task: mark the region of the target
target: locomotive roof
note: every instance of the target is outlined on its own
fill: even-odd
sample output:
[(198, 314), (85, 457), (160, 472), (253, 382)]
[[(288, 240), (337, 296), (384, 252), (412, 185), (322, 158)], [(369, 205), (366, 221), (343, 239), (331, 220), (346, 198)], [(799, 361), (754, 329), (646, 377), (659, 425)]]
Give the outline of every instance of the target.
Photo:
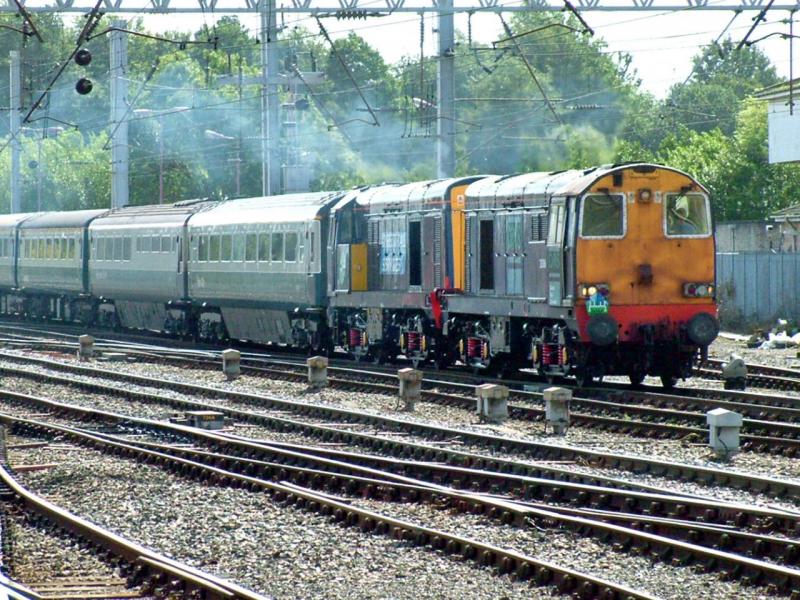
[(481, 179), (471, 184), (467, 189), (466, 195), (469, 202), (481, 204), (494, 202), (527, 199), (539, 196), (544, 203), (550, 196), (579, 195), (585, 192), (593, 183), (612, 172), (632, 169), (646, 171), (657, 169), (664, 169), (681, 173), (692, 179), (690, 175), (673, 168), (655, 164), (643, 163), (631, 163), (620, 165), (607, 165), (581, 170), (572, 170), (553, 172), (537, 172)]
[(184, 223), (188, 216), (218, 204), (206, 199), (198, 199), (168, 204), (159, 205), (129, 206), (115, 209), (93, 221), (91, 225), (92, 230), (107, 227), (119, 227), (145, 225), (172, 225)]
[(108, 212), (108, 209), (93, 209), (91, 210), (65, 211), (61, 211), (42, 213), (22, 222), (20, 226), (21, 230), (34, 229), (57, 228), (83, 228), (95, 218)]
[(462, 185), (471, 183), (487, 176), (471, 176), (414, 182), (406, 184), (383, 184), (374, 186), (355, 192), (353, 196), (359, 205), (379, 208), (388, 205), (419, 203), (440, 205), (450, 189), (455, 185)]
[(0, 215), (0, 228), (12, 228), (16, 226), (20, 223), (29, 218), (36, 215), (40, 214), (42, 213), (15, 213), (13, 214), (8, 214)]
[(322, 210), (342, 196), (344, 192), (315, 192), (283, 195), (279, 196), (238, 199), (221, 202), (192, 216), (190, 222), (190, 226), (212, 226), (224, 224), (271, 223), (313, 221)]

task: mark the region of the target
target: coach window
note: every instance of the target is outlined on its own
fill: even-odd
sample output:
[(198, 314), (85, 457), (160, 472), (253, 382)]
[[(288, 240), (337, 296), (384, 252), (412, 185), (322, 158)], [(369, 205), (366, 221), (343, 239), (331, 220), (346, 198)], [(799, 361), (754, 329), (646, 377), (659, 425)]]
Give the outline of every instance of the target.
[(276, 232), (271, 234), (271, 262), (282, 262), (284, 259), (284, 234)]
[(227, 262), (231, 261), (232, 255), (232, 238), (230, 234), (222, 234), (221, 237), (221, 260)]
[(486, 290), (490, 290), (494, 288), (494, 224), (492, 220), (482, 220), (479, 225), (480, 263), (479, 267), (480, 279), (480, 289)]
[(174, 248), (173, 245), (171, 236), (161, 236), (161, 252), (172, 252)]
[(625, 231), (625, 195), (595, 194), (584, 196), (581, 208), (581, 238), (623, 238)]
[(245, 236), (242, 234), (233, 234), (233, 240), (232, 261), (240, 262), (244, 260), (244, 254)]
[(131, 261), (131, 238), (127, 236), (123, 238), (123, 252), (122, 259), (125, 261)]
[(295, 262), (297, 257), (297, 243), (298, 237), (296, 232), (290, 232), (285, 234), (285, 262)]
[(686, 194), (666, 194), (665, 210), (665, 231), (667, 236), (686, 237), (705, 237), (710, 235), (710, 222), (707, 196), (697, 193), (688, 193)]
[(257, 238), (257, 234), (253, 233), (247, 233), (245, 239), (245, 261), (249, 262), (253, 262), (257, 260), (258, 253)]
[(421, 221), (410, 221), (408, 224), (408, 234), (409, 238), (408, 245), (409, 275), (409, 286), (421, 286), (422, 282), (422, 266), (421, 243)]
[(258, 239), (259, 244), (258, 251), (258, 262), (269, 262), (270, 258), (270, 233), (260, 233)]
[(76, 239), (72, 238), (68, 240), (68, 258), (71, 259), (75, 259), (76, 257), (76, 243), (75, 245)]
[(212, 262), (216, 262), (220, 260), (220, 239), (219, 235), (210, 235), (209, 238), (209, 253), (208, 260)]
[(198, 238), (198, 262), (206, 262), (208, 259), (208, 240), (207, 236), (199, 235)]
[(123, 260), (124, 254), (124, 246), (122, 237), (114, 237), (114, 260), (117, 261)]
[(307, 231), (303, 234), (298, 234), (297, 255), (297, 262), (304, 262), (306, 241), (308, 238), (308, 233)]

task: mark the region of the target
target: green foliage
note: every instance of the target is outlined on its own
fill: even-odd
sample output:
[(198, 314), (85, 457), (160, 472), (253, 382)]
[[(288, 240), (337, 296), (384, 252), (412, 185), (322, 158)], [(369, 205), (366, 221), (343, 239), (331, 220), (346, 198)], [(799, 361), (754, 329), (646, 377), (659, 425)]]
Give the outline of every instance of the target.
[(693, 59), (693, 73), (687, 83), (673, 86), (665, 106), (670, 110), (673, 121), (696, 131), (709, 131), (717, 127), (730, 136), (736, 127), (736, 117), (741, 101), (758, 89), (777, 83), (779, 79), (767, 56), (754, 45), (737, 50), (732, 39), (727, 39), (721, 44), (711, 44)]
[[(767, 164), (766, 106), (749, 100), (754, 91), (779, 81), (774, 68), (755, 46), (737, 52), (731, 39), (705, 48), (695, 56), (691, 78), (673, 86), (663, 101), (641, 90), (629, 56), (609, 53), (601, 37), (584, 35), (574, 16), (518, 12), (507, 19), (508, 32), (519, 37), (481, 46), (458, 32), (456, 50), (456, 153), (458, 175), (580, 168), (609, 162), (660, 161), (695, 174), (714, 194), (717, 219), (759, 218), (800, 198), (800, 166)], [(260, 195), (262, 178), (260, 106), (261, 42), (235, 16), (225, 16), (193, 33), (173, 32), (151, 37), (129, 35), (131, 203), (157, 203), (163, 186), (163, 200)], [(277, 140), (284, 155), (300, 156), (312, 168), (312, 189), (344, 189), (372, 183), (429, 179), (436, 175), (434, 142), (437, 128), (435, 104), (436, 60), (411, 56), (392, 66), (356, 32), (333, 41), (340, 59), (316, 29), (295, 28), (283, 31), (272, 49), (280, 53), (284, 72), (323, 71), (327, 80), (309, 89), (302, 84), (280, 87), (281, 103), (300, 101), (295, 112), (297, 136)], [(109, 206), (110, 188), (108, 39), (102, 35), (85, 44), (95, 58), (87, 68), (70, 63), (22, 137), (23, 209), (65, 209)], [(40, 14), (36, 20), (46, 42), (26, 39), (23, 47), (24, 104), (27, 108), (50, 82), (57, 67), (72, 51), (82, 18), (66, 23), (57, 16)], [(22, 35), (5, 29), (0, 39), (0, 87), (8, 89), (8, 50), (20, 48)], [(9, 203), (9, 151), (0, 152), (0, 202)], [(72, 87), (81, 75), (91, 78), (96, 87), (90, 96), (77, 96)], [(349, 76), (351, 74), (379, 121), (376, 125)], [(0, 24), (22, 26), (17, 15), (0, 15)], [(127, 25), (131, 31), (149, 34), (141, 19)], [(8, 123), (0, 119), (0, 135), (8, 141)], [(41, 136), (40, 126), (63, 128)]]

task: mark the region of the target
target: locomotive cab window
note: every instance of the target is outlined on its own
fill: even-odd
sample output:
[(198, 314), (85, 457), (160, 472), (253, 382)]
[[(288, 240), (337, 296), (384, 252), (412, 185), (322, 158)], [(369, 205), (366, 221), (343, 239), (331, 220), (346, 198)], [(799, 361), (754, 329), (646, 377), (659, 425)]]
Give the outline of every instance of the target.
[(623, 238), (625, 233), (625, 200), (624, 195), (594, 194), (584, 196), (581, 208), (581, 238)]
[(709, 235), (711, 230), (709, 206), (707, 197), (700, 193), (688, 193), (684, 194), (667, 194), (664, 207), (665, 223), (665, 234), (670, 237), (705, 237)]

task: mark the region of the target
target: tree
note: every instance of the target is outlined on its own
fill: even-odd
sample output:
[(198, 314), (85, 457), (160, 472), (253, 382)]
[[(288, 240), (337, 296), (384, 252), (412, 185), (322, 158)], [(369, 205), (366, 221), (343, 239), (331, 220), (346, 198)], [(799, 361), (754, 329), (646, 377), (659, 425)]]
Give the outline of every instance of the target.
[(665, 110), (669, 112), (674, 126), (681, 125), (696, 131), (710, 131), (717, 127), (730, 136), (735, 128), (741, 101), (758, 89), (777, 83), (779, 79), (767, 56), (755, 46), (746, 46), (738, 51), (730, 37), (721, 44), (712, 44), (704, 48), (693, 60), (693, 72), (687, 84), (674, 84), (665, 103)]
[(728, 136), (719, 129), (703, 132), (689, 131), (679, 138), (672, 138), (666, 142), (659, 158), (662, 162), (690, 172), (711, 189), (714, 196), (714, 209), (716, 217), (721, 220), (763, 219), (776, 210), (794, 202), (800, 195), (800, 166), (791, 164), (781, 165), (771, 165), (768, 161), (766, 104), (762, 102), (750, 101), (744, 103), (736, 119), (736, 130), (734, 136)]

